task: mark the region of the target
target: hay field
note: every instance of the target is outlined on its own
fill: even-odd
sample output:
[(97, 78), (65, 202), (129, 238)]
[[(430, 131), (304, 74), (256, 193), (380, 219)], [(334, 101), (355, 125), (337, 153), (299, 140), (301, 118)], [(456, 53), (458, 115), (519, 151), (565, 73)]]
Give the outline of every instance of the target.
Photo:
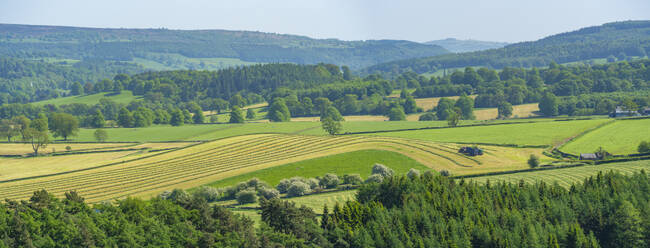
[(0, 198), (19, 199), (27, 199), (35, 190), (44, 189), (58, 196), (70, 190), (75, 190), (85, 197), (88, 202), (94, 203), (129, 196), (149, 196), (175, 188), (190, 188), (227, 178), (276, 166), (325, 156), (360, 150), (384, 150), (400, 153), (430, 168), (437, 170), (446, 169), (455, 174), (462, 174), (509, 170), (526, 168), (525, 160), (529, 153), (541, 154), (541, 149), (519, 150), (521, 154), (517, 155), (516, 148), (486, 147), (486, 155), (478, 157), (467, 157), (456, 152), (457, 145), (384, 137), (340, 136), (334, 137), (269, 134), (232, 137), (185, 148), (142, 159), (99, 168), (59, 175), (9, 182), (0, 182)]

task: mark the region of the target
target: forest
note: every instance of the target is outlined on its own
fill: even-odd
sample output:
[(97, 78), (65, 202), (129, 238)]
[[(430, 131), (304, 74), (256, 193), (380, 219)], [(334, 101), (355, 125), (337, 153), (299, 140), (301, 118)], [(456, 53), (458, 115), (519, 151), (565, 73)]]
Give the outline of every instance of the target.
[(434, 72), (439, 70), (477, 66), (499, 69), (506, 67), (540, 67), (545, 66), (552, 62), (562, 63), (584, 61), (595, 59), (608, 59), (608, 61), (625, 60), (629, 57), (645, 57), (650, 47), (650, 21), (626, 21), (609, 23), (599, 26), (588, 27), (575, 31), (553, 35), (536, 41), (515, 43), (501, 48), (475, 52), (455, 54), (447, 54), (430, 57), (400, 60), (371, 66), (360, 70), (364, 74), (380, 73), (388, 77), (394, 77), (404, 72), (411, 71), (418, 73)]
[(428, 172), (406, 176), (387, 177), (383, 181), (361, 185), (355, 200), (326, 207), (319, 219), (312, 209), (279, 199), (261, 200), (260, 206), (262, 219), (259, 227), (255, 227), (252, 220), (215, 205), (210, 206), (201, 194), (189, 194), (177, 189), (165, 196), (146, 201), (130, 198), (120, 200), (113, 204), (86, 205), (83, 197), (75, 192), (66, 193), (64, 199), (59, 199), (43, 190), (35, 192), (28, 201), (8, 201), (0, 205), (0, 246), (16, 247), (83, 246), (89, 247), (98, 246), (142, 247), (146, 246), (197, 247), (624, 247), (645, 247), (650, 241), (650, 213), (647, 207), (650, 190), (650, 180), (645, 171), (628, 176), (612, 173), (600, 173), (572, 186), (568, 189), (542, 182), (534, 184), (479, 183), (454, 179)]

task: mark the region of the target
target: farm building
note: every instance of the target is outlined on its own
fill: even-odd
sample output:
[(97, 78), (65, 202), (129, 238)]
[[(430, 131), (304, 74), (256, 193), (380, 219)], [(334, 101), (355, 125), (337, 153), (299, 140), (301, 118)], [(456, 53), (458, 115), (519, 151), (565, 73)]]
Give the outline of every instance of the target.
[(645, 115), (650, 115), (650, 108), (646, 108), (642, 110), (638, 111), (628, 110), (624, 110), (623, 107), (619, 106), (617, 106), (615, 110), (615, 111), (610, 114), (610, 117), (629, 117)]
[(477, 147), (461, 147), (458, 152), (467, 155), (472, 156), (483, 155), (483, 150)]
[(599, 156), (595, 153), (581, 153), (579, 157), (580, 160), (600, 160), (601, 158), (601, 156)]

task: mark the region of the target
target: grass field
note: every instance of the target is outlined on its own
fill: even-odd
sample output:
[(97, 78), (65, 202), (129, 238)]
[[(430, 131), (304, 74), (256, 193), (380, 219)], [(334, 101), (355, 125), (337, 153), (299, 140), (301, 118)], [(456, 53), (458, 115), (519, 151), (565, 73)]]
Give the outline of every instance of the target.
[(444, 142), (484, 143), (503, 144), (532, 145), (550, 145), (560, 143), (566, 139), (578, 134), (583, 131), (611, 120), (605, 119), (595, 119), (593, 120), (563, 121), (556, 121), (501, 125), (464, 127), (454, 128), (423, 130), (390, 132), (371, 134), (377, 136), (385, 136)]
[(363, 150), (306, 160), (265, 169), (233, 177), (222, 180), (209, 184), (209, 186), (220, 187), (230, 186), (255, 177), (260, 179), (272, 185), (276, 185), (281, 179), (297, 176), (306, 177), (311, 177), (322, 176), (326, 173), (333, 173), (341, 177), (345, 174), (351, 174), (356, 173), (361, 175), (364, 179), (370, 175), (372, 166), (376, 163), (383, 164), (393, 169), (397, 173), (401, 174), (405, 173), (411, 168), (415, 168), (421, 170), (427, 170), (428, 168), (414, 160), (401, 154), (394, 152), (375, 150)]
[(61, 105), (75, 103), (80, 103), (92, 105), (99, 103), (99, 99), (106, 98), (112, 100), (118, 103), (127, 104), (132, 101), (139, 98), (133, 95), (132, 92), (127, 90), (123, 90), (119, 95), (113, 95), (113, 93), (100, 93), (88, 95), (78, 96), (74, 96), (64, 97), (40, 101), (31, 104), (39, 106), (50, 104), (55, 105)]
[(563, 146), (560, 150), (571, 154), (590, 153), (594, 152), (600, 147), (613, 154), (630, 154), (637, 153), (637, 147), (641, 141), (646, 141), (650, 142), (650, 119), (641, 119), (639, 120), (618, 120), (613, 123), (604, 126), (579, 137)]
[(533, 183), (541, 181), (552, 184), (556, 182), (563, 187), (568, 187), (574, 183), (581, 183), (586, 177), (597, 175), (600, 171), (604, 172), (611, 171), (627, 174), (638, 172), (644, 170), (650, 172), (650, 160), (643, 160), (641, 161), (637, 161), (617, 163), (598, 165), (589, 165), (578, 167), (530, 172), (525, 172), (512, 174), (489, 176), (473, 178), (471, 179), (479, 182), (485, 182), (489, 179), (491, 182), (506, 181), (504, 182), (518, 183), (521, 179), (528, 183)]
[[(526, 160), (530, 153), (541, 154), (542, 149), (523, 149), (483, 146), (486, 151), (485, 155), (477, 157), (467, 157), (457, 153), (458, 145), (395, 138), (355, 136), (340, 136), (336, 137), (271, 134), (263, 134), (233, 137), (210, 142), (141, 159), (83, 171), (11, 182), (0, 182), (0, 198), (23, 199), (30, 197), (34, 190), (43, 189), (60, 197), (65, 191), (76, 190), (92, 203), (128, 196), (149, 196), (175, 188), (191, 188), (224, 179), (273, 167), (326, 156), (369, 149), (396, 152), (409, 157), (423, 165), (436, 170), (446, 169), (457, 175), (522, 169), (527, 167)], [(36, 165), (40, 163), (30, 163)]]

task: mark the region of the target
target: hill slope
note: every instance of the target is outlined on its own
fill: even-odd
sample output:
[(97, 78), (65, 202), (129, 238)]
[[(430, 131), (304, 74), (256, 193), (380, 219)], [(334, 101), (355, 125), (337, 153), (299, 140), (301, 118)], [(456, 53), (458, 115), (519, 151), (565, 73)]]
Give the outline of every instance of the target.
[(435, 40), (424, 43), (426, 44), (433, 45), (437, 45), (442, 47), (454, 53), (471, 52), (491, 49), (502, 48), (510, 43), (502, 42), (484, 41), (468, 39), (469, 40), (461, 40), (453, 38), (446, 38), (448, 39)]
[[(229, 63), (240, 64), (246, 62), (287, 62), (305, 64), (310, 64), (323, 62), (347, 65), (353, 68), (359, 68), (393, 60), (424, 56), (430, 56), (448, 53), (444, 48), (407, 41), (390, 40), (344, 41), (333, 39), (314, 39), (302, 36), (243, 31), (211, 30), (128, 29), (114, 29), (0, 24), (0, 55), (12, 57), (31, 58), (40, 58), (47, 57), (73, 59), (96, 59), (126, 61), (145, 60), (142, 64), (147, 66), (147, 61), (189, 69), (210, 69), (209, 63), (222, 63), (225, 67)], [(241, 61), (201, 61), (196, 58), (208, 58), (237, 59)]]
[(551, 62), (564, 63), (617, 56), (619, 60), (624, 59), (628, 56), (646, 56), (646, 51), (650, 49), (650, 21), (627, 21), (604, 24), (600, 26), (587, 27), (576, 31), (558, 34), (535, 41), (512, 44), (499, 49), (457, 54), (448, 54), (437, 56), (403, 60), (380, 64), (366, 68), (361, 72), (368, 73), (382, 73), (392, 75), (407, 71), (414, 71), (418, 73), (433, 72), (440, 69), (473, 66), (484, 66), (499, 69), (507, 66), (516, 67), (546, 66)]

